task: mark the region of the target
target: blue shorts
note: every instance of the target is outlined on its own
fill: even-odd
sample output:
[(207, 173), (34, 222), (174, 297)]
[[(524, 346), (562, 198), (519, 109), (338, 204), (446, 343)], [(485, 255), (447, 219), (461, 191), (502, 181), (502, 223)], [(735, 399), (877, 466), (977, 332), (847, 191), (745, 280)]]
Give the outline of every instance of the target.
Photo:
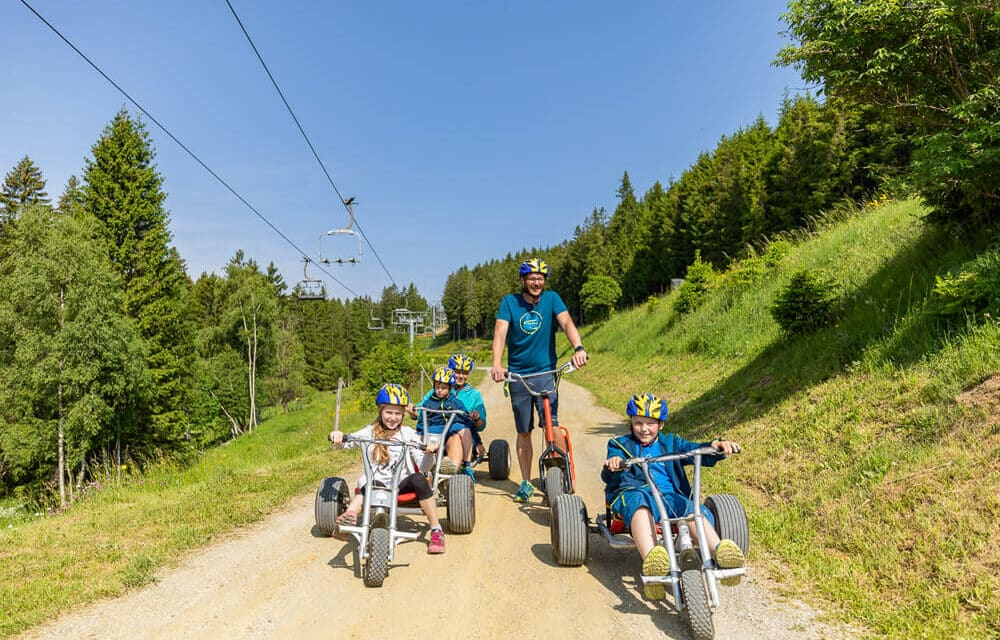
[[(512, 409), (514, 414), (515, 428), (518, 433), (530, 433), (534, 427), (534, 414), (533, 407), (538, 413), (540, 425), (544, 425), (544, 410), (542, 397), (537, 397), (532, 396), (521, 381), (511, 381), (508, 386)], [(552, 376), (538, 376), (527, 380), (534, 390), (554, 389), (554, 380)], [(558, 394), (554, 392), (549, 395), (553, 426), (558, 425)]]
[[(625, 491), (617, 497), (610, 506), (612, 512), (622, 517), (626, 526), (628, 528), (634, 515), (640, 508), (646, 508), (652, 512), (654, 521), (659, 521), (660, 515), (653, 498), (651, 489), (646, 486)], [(669, 517), (676, 518), (691, 514), (694, 510), (694, 502), (684, 495), (672, 492), (666, 492), (661, 495)], [(703, 504), (700, 511), (714, 528), (715, 524), (713, 514)]]

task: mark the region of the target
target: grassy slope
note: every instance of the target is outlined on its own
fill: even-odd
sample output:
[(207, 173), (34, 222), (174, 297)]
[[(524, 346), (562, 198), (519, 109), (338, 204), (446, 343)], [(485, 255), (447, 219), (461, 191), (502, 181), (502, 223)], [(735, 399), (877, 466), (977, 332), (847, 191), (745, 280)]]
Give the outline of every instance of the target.
[[(174, 563), (180, 554), (255, 521), (285, 504), (289, 498), (317, 485), (325, 475), (339, 475), (357, 456), (329, 450), (325, 437), (333, 425), (335, 398), (326, 393), (302, 410), (269, 419), (252, 434), (206, 453), (194, 464), (183, 469), (168, 465), (91, 495), (60, 516), (7, 523), (0, 533), (0, 638), (11, 635), (79, 606), (103, 597), (112, 597), (154, 580), (158, 568)], [(360, 427), (368, 416), (358, 411), (356, 402), (345, 403), (340, 428), (350, 431)]]
[[(620, 314), (586, 333), (585, 341), (594, 358), (574, 379), (592, 388), (603, 405), (621, 410), (630, 394), (650, 389), (667, 398), (671, 408), (670, 428), (693, 439), (724, 435), (745, 444), (745, 454), (709, 473), (710, 489), (737, 492), (750, 511), (755, 562), (763, 562), (794, 593), (810, 593), (880, 637), (996, 637), (1000, 628), (1000, 540), (994, 520), (1000, 511), (1000, 429), (996, 393), (977, 395), (976, 387), (1000, 370), (1000, 323), (988, 317), (947, 330), (917, 312), (938, 274), (974, 255), (946, 234), (922, 225), (920, 204), (911, 201), (870, 208), (840, 223), (830, 223), (806, 239), (752, 287), (741, 290), (729, 284), (693, 314), (680, 318), (670, 307), (672, 296)], [(767, 310), (794, 270), (817, 269), (835, 282), (841, 294), (841, 321), (812, 336), (784, 339)]]

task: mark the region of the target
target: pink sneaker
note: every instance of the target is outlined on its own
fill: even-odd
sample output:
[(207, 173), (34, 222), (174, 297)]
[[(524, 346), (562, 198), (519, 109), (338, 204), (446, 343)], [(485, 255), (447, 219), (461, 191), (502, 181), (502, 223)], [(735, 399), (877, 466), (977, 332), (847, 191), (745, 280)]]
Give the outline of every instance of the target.
[(444, 534), (441, 529), (431, 530), (430, 537), (430, 542), (428, 548), (428, 554), (439, 554), (445, 552), (445, 545)]

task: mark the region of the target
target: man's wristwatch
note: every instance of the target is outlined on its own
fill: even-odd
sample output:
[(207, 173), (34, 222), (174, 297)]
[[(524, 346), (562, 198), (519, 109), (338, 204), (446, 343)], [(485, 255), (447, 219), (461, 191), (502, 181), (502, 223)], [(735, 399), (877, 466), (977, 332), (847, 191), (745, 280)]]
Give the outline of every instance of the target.
[(574, 348), (574, 352), (581, 352), (585, 351), (585, 349), (582, 344), (580, 345), (579, 345)]

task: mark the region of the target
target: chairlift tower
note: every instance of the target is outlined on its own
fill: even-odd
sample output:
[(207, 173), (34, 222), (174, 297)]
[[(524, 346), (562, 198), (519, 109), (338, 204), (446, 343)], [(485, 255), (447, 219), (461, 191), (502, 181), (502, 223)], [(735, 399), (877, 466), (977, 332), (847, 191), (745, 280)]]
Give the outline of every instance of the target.
[(393, 323), (399, 331), (404, 328), (408, 331), (409, 337), (410, 350), (413, 351), (414, 337), (418, 327), (422, 328), (425, 322), (425, 312), (411, 311), (405, 308), (395, 309), (393, 313)]

